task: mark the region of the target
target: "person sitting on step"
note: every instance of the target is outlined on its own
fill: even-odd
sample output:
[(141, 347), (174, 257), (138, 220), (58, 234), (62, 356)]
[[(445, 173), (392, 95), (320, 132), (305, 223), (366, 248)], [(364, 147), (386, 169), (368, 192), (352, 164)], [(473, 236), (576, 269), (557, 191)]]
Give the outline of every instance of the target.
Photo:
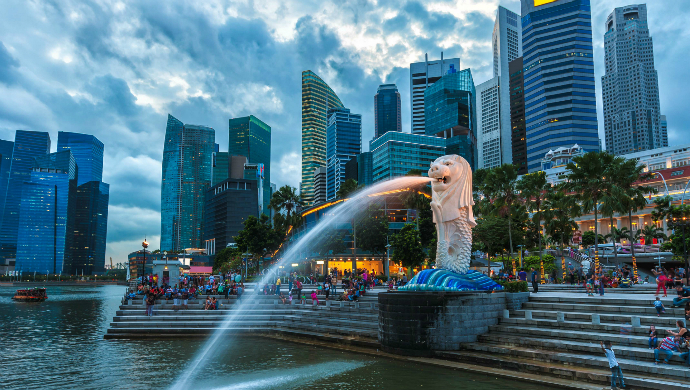
[(658, 295), (653, 303), (653, 304), (657, 312), (657, 315), (660, 316), (660, 314), (665, 313), (665, 308), (662, 302), (661, 301), (659, 296)]
[(664, 360), (665, 365), (669, 363), (669, 360), (672, 356), (674, 351), (678, 351), (680, 346), (680, 336), (669, 336), (662, 340), (658, 348), (654, 350), (655, 365), (659, 363), (659, 355), (662, 351), (666, 356)]

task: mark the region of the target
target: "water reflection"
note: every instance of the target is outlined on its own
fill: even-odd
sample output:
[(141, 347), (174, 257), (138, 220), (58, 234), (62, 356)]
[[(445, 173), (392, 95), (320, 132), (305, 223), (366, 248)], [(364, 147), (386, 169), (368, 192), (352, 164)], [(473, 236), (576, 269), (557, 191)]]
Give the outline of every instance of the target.
[[(10, 299), (16, 288), (0, 287), (0, 373), (0, 389), (163, 389), (169, 387), (203, 345), (203, 340), (104, 340), (103, 336), (119, 305), (124, 286), (97, 287), (49, 287), (49, 300), (42, 303), (17, 303)], [(384, 389), (439, 388), (496, 390), (508, 388), (521, 389), (546, 389), (534, 385), (506, 381), (435, 367), (358, 355), (351, 353), (261, 338), (240, 337), (232, 342), (223, 338), (215, 346), (220, 352), (203, 366), (191, 385), (195, 389)]]

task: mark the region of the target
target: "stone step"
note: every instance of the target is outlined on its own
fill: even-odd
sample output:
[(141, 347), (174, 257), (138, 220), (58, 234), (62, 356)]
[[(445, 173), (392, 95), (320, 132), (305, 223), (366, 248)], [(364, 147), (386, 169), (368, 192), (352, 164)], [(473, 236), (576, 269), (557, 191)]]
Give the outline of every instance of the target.
[[(512, 346), (516, 347), (537, 349), (597, 356), (603, 356), (600, 346), (598, 341), (605, 339), (601, 337), (596, 337), (596, 343), (592, 341), (587, 341), (563, 340), (551, 338), (535, 337), (517, 337), (508, 335), (504, 333), (499, 335), (493, 334), (486, 334), (478, 337), (478, 341), (504, 346)], [(626, 359), (642, 362), (654, 362), (654, 355), (653, 351), (645, 347), (640, 347), (621, 345), (614, 343), (613, 348), (616, 354), (617, 358)], [(677, 353), (670, 361), (672, 365), (684, 365)]]
[[(228, 317), (224, 316), (158, 316), (115, 316), (112, 322), (162, 322), (164, 321), (173, 323), (174, 322), (182, 322), (197, 321), (202, 322), (223, 321)], [(256, 315), (248, 314), (237, 317), (237, 319), (242, 320), (271, 321), (282, 321), (289, 318), (296, 317), (291, 314)]]
[[(593, 303), (587, 304), (553, 303), (547, 303), (530, 301), (523, 304), (522, 310), (545, 311), (554, 311), (592, 313), (620, 314), (629, 315), (657, 315), (656, 309), (652, 306), (629, 306), (601, 305)], [(683, 309), (666, 307), (666, 315), (673, 316), (683, 317), (684, 313)]]
[[(635, 306), (641, 306), (652, 307), (653, 305), (654, 299), (639, 299), (605, 297), (593, 296), (595, 297), (589, 297), (583, 294), (581, 297), (565, 297), (545, 296), (537, 294), (530, 294), (530, 302), (541, 303), (554, 303), (581, 304), (590, 305), (595, 304), (601, 306), (622, 306), (626, 305)], [(672, 298), (662, 298), (661, 300), (668, 309), (672, 304)]]
[[(629, 324), (623, 325), (620, 323), (601, 323), (597, 325), (591, 323), (591, 321), (569, 321), (559, 322), (553, 319), (541, 319), (533, 317), (532, 321), (524, 318), (504, 318), (500, 319), (499, 325), (504, 325), (510, 327), (537, 327), (543, 329), (558, 329), (581, 330), (597, 334), (606, 333), (620, 334), (621, 330), (630, 332), (630, 334), (647, 338), (649, 328), (644, 326), (638, 327), (633, 327)], [(666, 336), (666, 327), (657, 327), (657, 333), (660, 338)]]
[[(114, 322), (110, 324), (111, 328), (122, 329), (130, 329), (153, 328), (161, 329), (162, 332), (165, 332), (165, 328), (205, 328), (214, 329), (221, 328), (225, 323), (221, 321), (184, 321), (170, 322), (160, 321), (140, 322), (137, 321), (133, 322)], [(266, 327), (276, 327), (281, 325), (283, 321), (263, 321), (249, 320), (247, 321), (235, 321), (232, 325), (232, 327), (251, 327), (255, 326)]]
[[(538, 350), (517, 346), (502, 345), (490, 343), (465, 344), (462, 349), (475, 352), (494, 354), (498, 356), (503, 356), (528, 359), (542, 362), (563, 364), (576, 367), (610, 370), (608, 362), (601, 349), (599, 354), (595, 355), (576, 353), (569, 351), (560, 351)], [(614, 346), (617, 359), (625, 377), (626, 372), (630, 374), (660, 378), (668, 378), (672, 380), (690, 380), (690, 370), (685, 366), (681, 365), (661, 364), (657, 365), (652, 362), (622, 358), (618, 356), (618, 349)]]
[(592, 333), (587, 330), (561, 329), (521, 326), (497, 325), (490, 327), (489, 334), (496, 334), (494, 333), (505, 334), (516, 333), (523, 337), (548, 338), (554, 338), (562, 340), (585, 340), (595, 335), (600, 341), (604, 339), (609, 340), (615, 345), (626, 345), (624, 346), (643, 348), (648, 347), (648, 337), (640, 335), (626, 334), (620, 333), (616, 334), (604, 333)]
[[(640, 318), (640, 322), (643, 327), (647, 327), (654, 324), (658, 328), (662, 327), (667, 328), (676, 328), (676, 322), (680, 317), (673, 317), (663, 313), (661, 318), (655, 315), (623, 314), (615, 314), (595, 313), (600, 315), (600, 322), (605, 323), (630, 324), (633, 316)], [(585, 312), (573, 312), (563, 311), (565, 321), (591, 322), (593, 313)], [(532, 319), (550, 319), (557, 320), (557, 311), (532, 311)], [(509, 313), (510, 317), (525, 318), (526, 314), (526, 310), (516, 310)]]
[[(574, 366), (568, 362), (579, 358), (579, 356), (564, 354), (551, 354), (547, 357), (537, 357), (538, 352), (525, 350), (523, 355), (519, 355), (508, 349), (501, 349), (490, 346), (486, 348), (476, 348), (472, 345), (468, 345), (468, 349), (461, 351), (449, 351), (437, 352), (437, 356), (445, 359), (469, 363), (477, 365), (488, 366), (540, 375), (564, 378), (581, 383), (595, 383), (606, 386), (606, 390), (610, 385), (610, 371), (604, 358), (605, 367), (596, 365), (596, 368)], [(658, 374), (642, 375), (636, 372), (629, 372), (621, 362), (622, 368), (627, 388), (646, 390), (676, 390), (687, 389), (687, 382), (680, 377), (671, 379), (667, 377), (662, 379)]]

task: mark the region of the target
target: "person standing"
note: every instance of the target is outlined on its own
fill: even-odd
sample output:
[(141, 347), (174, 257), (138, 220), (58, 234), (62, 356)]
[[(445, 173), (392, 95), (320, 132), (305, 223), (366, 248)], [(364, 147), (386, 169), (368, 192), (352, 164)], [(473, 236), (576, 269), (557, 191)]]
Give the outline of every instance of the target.
[(325, 298), (327, 302), (329, 298), (330, 288), (330, 284), (328, 280), (324, 283), (324, 288)]
[(279, 278), (277, 278), (275, 286), (275, 295), (279, 295), (280, 293), (281, 279)]
[(521, 281), (527, 281), (527, 274), (524, 269), (521, 269), (519, 273), (518, 271), (518, 279)]
[(617, 377), (621, 388), (625, 388), (624, 379), (623, 375), (612, 348), (611, 342), (607, 340), (606, 342), (600, 342), (600, 345), (608, 360), (609, 365), (611, 370), (611, 389), (614, 390), (616, 389), (616, 379)]
[(533, 267), (531, 269), (531, 281), (534, 293), (538, 293), (539, 278), (539, 274), (537, 273)]
[(155, 302), (155, 298), (153, 294), (149, 293), (146, 299), (146, 315), (148, 316), (152, 316), (153, 314), (153, 309)]

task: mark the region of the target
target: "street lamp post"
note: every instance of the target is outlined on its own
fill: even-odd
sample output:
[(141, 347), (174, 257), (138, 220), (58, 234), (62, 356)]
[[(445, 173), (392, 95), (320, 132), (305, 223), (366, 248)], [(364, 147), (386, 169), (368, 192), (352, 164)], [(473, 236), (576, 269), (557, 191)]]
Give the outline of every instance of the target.
[(248, 257), (252, 255), (248, 250), (248, 246), (246, 252), (242, 254), (244, 263), (245, 265), (245, 272), (243, 281), (247, 281), (247, 267)]
[(145, 239), (142, 243), (143, 251), (143, 255), (142, 274), (142, 285), (144, 282), (145, 271), (146, 253), (146, 249), (149, 245), (145, 237)]
[(390, 280), (389, 270), (390, 256), (390, 250), (391, 246), (388, 242), (388, 236), (387, 239), (387, 243), (386, 248), (387, 252), (386, 263), (384, 269), (387, 282), (388, 281)]

